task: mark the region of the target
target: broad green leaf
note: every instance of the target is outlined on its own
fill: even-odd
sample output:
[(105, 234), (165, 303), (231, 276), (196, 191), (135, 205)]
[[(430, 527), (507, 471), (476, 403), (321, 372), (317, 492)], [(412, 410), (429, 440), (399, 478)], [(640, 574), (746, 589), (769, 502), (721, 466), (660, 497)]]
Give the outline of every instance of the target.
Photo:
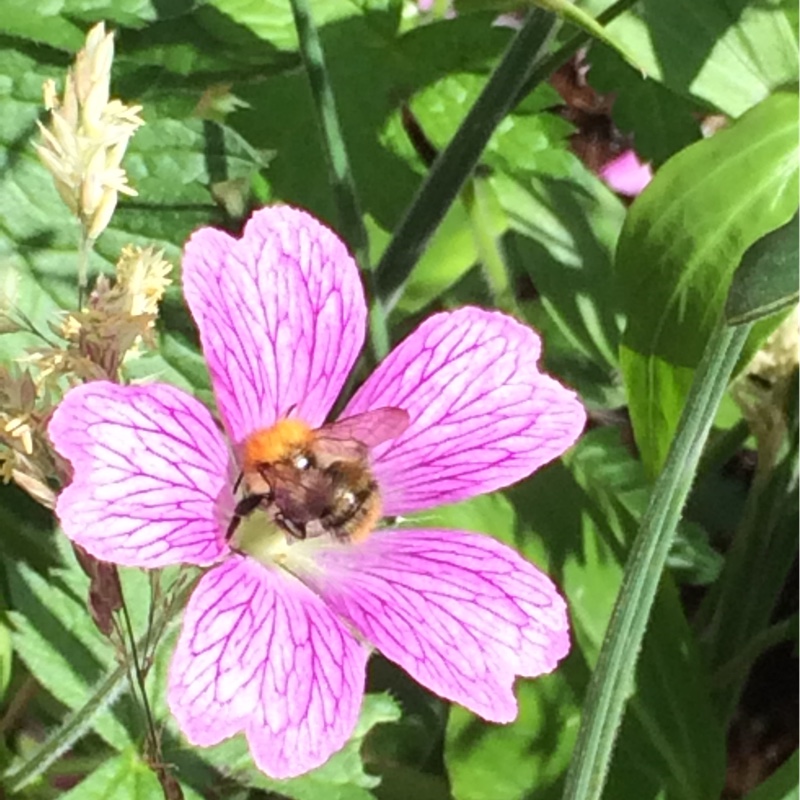
[(746, 795), (745, 800), (798, 800), (800, 793), (798, 786), (798, 750), (762, 784), (754, 790)]
[(375, 725), (397, 721), (400, 716), (400, 707), (388, 694), (370, 694), (365, 696), (360, 717), (353, 735), (345, 747), (318, 769), (300, 777), (281, 781), (269, 778), (256, 768), (249, 753), (246, 742), (242, 736), (232, 738), (212, 748), (197, 750), (196, 754), (226, 777), (253, 788), (277, 793), (292, 800), (374, 800), (374, 796), (370, 790), (378, 785), (379, 779), (364, 772), (360, 751), (366, 737)]
[[(606, 429), (587, 433), (568, 458), (573, 474), (555, 464), (508, 493), (513, 505), (497, 494), (434, 512), (433, 523), (483, 530), (515, 546), (552, 576), (568, 597), (573, 631), (573, 652), (552, 675), (532, 681), (517, 681), (520, 717), (509, 726), (489, 726), (462, 709), (453, 706), (447, 733), (445, 756), (456, 800), (520, 800), (534, 795), (545, 800), (560, 797), (560, 782), (571, 756), (579, 718), (579, 707), (613, 607), (627, 551), (641, 517), (642, 469), (617, 439), (617, 431)], [(658, 599), (637, 674), (637, 690), (621, 733), (611, 777), (611, 797), (710, 799), (718, 797), (724, 769), (724, 734), (712, 714), (706, 673), (674, 589), (666, 580)]]
[[(707, 103), (724, 113), (737, 117), (766, 98), (774, 90), (797, 82), (798, 60), (796, 35), (780, 4), (755, 2), (721, 3), (716, 0), (676, 0), (667, 4), (657, 0), (642, 0), (628, 13), (621, 16), (608, 25), (609, 32), (631, 52), (649, 77), (664, 83), (672, 91)], [(606, 0), (592, 0), (584, 4), (593, 16), (610, 4)]]
[(800, 291), (798, 284), (798, 239), (800, 235), (800, 226), (797, 214), (789, 223), (762, 238), (747, 250), (741, 263), (734, 275), (725, 310), (727, 320), (731, 324), (750, 322), (777, 312), (797, 302)]
[(770, 98), (714, 137), (694, 144), (668, 161), (632, 206), (621, 233), (616, 257), (617, 289), (628, 322), (619, 355), (636, 439), (649, 474), (655, 474), (666, 455), (692, 376), (714, 324), (722, 311), (731, 277), (747, 247), (794, 216), (798, 203), (797, 124), (797, 96), (783, 92)]

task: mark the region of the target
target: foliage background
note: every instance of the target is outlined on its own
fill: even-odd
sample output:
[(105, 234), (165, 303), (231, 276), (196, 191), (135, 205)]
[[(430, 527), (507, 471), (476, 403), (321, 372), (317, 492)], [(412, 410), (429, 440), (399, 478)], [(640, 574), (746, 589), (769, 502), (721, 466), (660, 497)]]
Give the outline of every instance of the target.
[[(569, 598), (576, 645), (561, 669), (544, 679), (519, 682), (520, 716), (511, 726), (492, 726), (423, 692), (389, 663), (373, 658), (368, 699), (354, 740), (318, 772), (279, 785), (255, 771), (240, 738), (208, 750), (189, 749), (166, 714), (162, 683), (174, 631), (169, 627), (148, 678), (148, 693), (161, 730), (164, 761), (174, 766), (185, 797), (265, 797), (337, 800), (516, 800), (561, 797), (587, 691), (632, 544), (675, 432), (689, 387), (723, 309), (732, 275), (748, 249), (797, 213), (797, 12), (786, 3), (737, 0), (643, 0), (608, 25), (611, 44), (592, 40), (587, 56), (593, 88), (614, 93), (613, 120), (657, 171), (655, 181), (631, 206), (612, 193), (570, 147), (574, 127), (557, 111), (563, 100), (546, 80), (530, 86), (501, 120), (456, 201), (430, 210), (443, 218), (427, 244), (420, 230), (407, 234), (417, 262), (381, 259), (430, 168), (403, 122), (404, 107), (436, 150), (446, 149), (515, 34), (495, 23), (498, 3), (464, 2), (454, 17), (394, 0), (330, 0), (312, 3), (368, 239), (365, 280), (384, 310), (390, 339), (398, 342), (427, 312), (473, 302), (509, 310), (543, 332), (546, 369), (578, 389), (591, 412), (590, 430), (566, 457), (511, 490), (440, 511), (437, 523), (486, 532), (511, 544), (552, 574)], [(92, 272), (111, 272), (122, 245), (155, 243), (178, 265), (181, 245), (193, 228), (211, 223), (237, 232), (252, 208), (275, 200), (303, 206), (347, 235), (328, 173), (326, 149), (288, 0), (56, 0), (39, 4), (2, 0), (0, 16), (0, 274), (18, 310), (43, 331), (61, 310), (76, 307), (77, 228), (33, 151), (43, 80), (63, 75), (91, 23), (103, 19), (117, 31), (113, 95), (143, 104), (146, 124), (133, 139), (124, 163), (139, 196), (124, 200), (92, 253)], [(754, 440), (731, 396), (724, 397), (680, 525), (658, 590), (605, 790), (610, 798), (718, 799), (733, 768), (725, 740), (749, 671), (765, 648), (797, 637), (778, 600), (796, 554), (796, 391), (781, 456), (754, 498), (751, 486)], [(33, 798), (160, 798), (159, 777), (142, 756), (143, 721), (116, 653), (86, 612), (87, 579), (49, 514), (13, 485), (0, 488), (2, 757), (11, 788)], [(130, 363), (128, 379), (156, 375), (211, 401), (209, 382), (177, 280), (162, 305), (157, 349)], [(124, 569), (123, 583), (135, 630), (144, 631), (152, 596), (146, 576)], [(795, 760), (753, 799), (797, 796)], [(565, 22), (537, 62), (545, 78), (561, 64), (553, 56), (578, 30)], [(35, 335), (17, 332), (0, 337), (0, 360), (7, 363), (37, 343)], [(772, 314), (753, 328), (739, 367), (781, 320)], [(766, 703), (797, 708), (796, 685), (786, 697), (777, 684)], [(716, 114), (727, 117), (725, 130), (704, 139), (703, 123)], [(12, 778), (32, 762), (46, 768), (23, 786)], [(579, 6), (594, 17), (609, 4), (592, 0)], [(778, 764), (761, 763), (746, 790)]]

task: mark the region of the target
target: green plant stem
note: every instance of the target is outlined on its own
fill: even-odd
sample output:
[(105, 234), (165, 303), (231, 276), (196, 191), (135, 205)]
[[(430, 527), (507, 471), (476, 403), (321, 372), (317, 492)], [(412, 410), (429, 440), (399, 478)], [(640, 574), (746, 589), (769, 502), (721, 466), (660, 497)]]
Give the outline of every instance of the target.
[(376, 359), (380, 360), (388, 353), (389, 341), (385, 312), (374, 284), (374, 276), (369, 261), (369, 241), (362, 214), (345, 142), (338, 115), (334, 96), (318, 32), (312, 17), (309, 0), (291, 0), (291, 4), (301, 52), (322, 134), (332, 180), (334, 196), (338, 211), (341, 232), (352, 249), (370, 290), (371, 298), (370, 321), (371, 342)]
[(88, 277), (88, 266), (90, 254), (93, 248), (93, 240), (88, 239), (86, 227), (82, 222), (80, 228), (78, 251), (78, 301), (77, 310), (80, 312), (87, 297)]
[(656, 592), (674, 536), (674, 532), (690, 489), (715, 413), (745, 342), (751, 326), (726, 327), (721, 320), (709, 340), (694, 379), (663, 469), (654, 486), (642, 524), (626, 566), (620, 591), (589, 687), (573, 759), (568, 772), (564, 794), (565, 800), (595, 800), (601, 796), (626, 701), (631, 692), (634, 671)]
[[(124, 621), (130, 649), (134, 678), (140, 694), (145, 716), (145, 722), (147, 730), (148, 754), (154, 761), (157, 757), (158, 745), (158, 736), (145, 685), (145, 677), (139, 657), (139, 651), (134, 633), (132, 624), (126, 602), (123, 593), (121, 610)], [(142, 652), (146, 651), (147, 641), (149, 637), (149, 629), (143, 637), (142, 646)]]
[[(759, 654), (750, 648), (767, 626), (797, 552), (798, 546), (796, 528), (782, 521), (791, 506), (796, 506), (796, 491), (798, 472), (798, 451), (796, 430), (788, 433), (789, 450), (779, 464), (775, 464), (773, 446), (759, 446), (759, 459), (744, 511), (720, 577), (706, 597), (697, 615), (696, 624), (707, 651), (709, 663), (714, 671), (723, 671), (730, 677), (716, 686), (715, 699), (721, 719), (728, 720), (735, 710), (748, 670), (743, 667), (745, 655), (751, 655), (750, 667)], [(740, 665), (735, 675), (729, 672), (731, 661)]]
[(484, 179), (475, 177), (467, 180), (461, 193), (462, 201), (469, 220), (486, 283), (489, 289), (494, 307), (510, 313), (518, 313), (518, 308), (506, 261), (498, 237), (493, 229), (490, 210), (491, 190)]
[(759, 632), (749, 642), (739, 649), (738, 653), (716, 670), (712, 678), (712, 682), (717, 690), (724, 689), (736, 684), (740, 684), (745, 681), (753, 663), (767, 650), (795, 636), (798, 628), (798, 613)]
[(424, 179), (413, 201), (399, 224), (376, 269), (377, 287), (386, 309), (390, 311), (400, 298), (403, 286), (429, 239), (458, 195), (475, 166), (492, 133), (513, 106), (532, 69), (543, 60), (546, 48), (559, 23), (554, 15), (536, 8), (528, 14), (525, 24), (518, 32), (478, 98), (448, 145), (439, 155)]
[[(123, 691), (129, 673), (126, 664), (120, 664), (106, 674), (97, 685), (93, 693), (83, 705), (68, 716), (62, 724), (53, 732), (46, 739), (28, 760), (4, 773), (2, 786), (11, 793), (16, 793), (42, 775), (74, 742), (88, 731), (96, 715), (115, 701)], [(195, 585), (196, 581), (192, 580), (180, 593), (179, 601), (171, 604), (161, 613), (156, 616), (155, 623), (156, 635), (152, 638), (159, 639), (176, 619), (177, 613), (184, 605)], [(138, 644), (143, 645), (144, 636)]]

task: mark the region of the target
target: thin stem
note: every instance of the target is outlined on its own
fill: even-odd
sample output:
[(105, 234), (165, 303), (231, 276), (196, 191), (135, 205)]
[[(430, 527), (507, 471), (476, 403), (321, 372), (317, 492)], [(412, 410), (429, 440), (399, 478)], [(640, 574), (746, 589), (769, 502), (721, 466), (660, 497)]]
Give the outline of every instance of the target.
[[(123, 593), (122, 598), (122, 615), (124, 620), (131, 651), (134, 675), (140, 694), (144, 710), (147, 729), (147, 738), (149, 742), (148, 750), (151, 757), (155, 759), (158, 747), (158, 736), (147, 693), (142, 667), (139, 659), (136, 639), (125, 599)], [(144, 652), (146, 642), (149, 637), (149, 631), (146, 630), (142, 646)]]
[(78, 252), (78, 305), (77, 310), (81, 311), (84, 303), (87, 298), (88, 276), (88, 269), (89, 257), (92, 250), (94, 242), (88, 238), (86, 226), (82, 222), (80, 228)]
[[(89, 730), (95, 717), (98, 713), (112, 704), (122, 692), (128, 673), (126, 665), (120, 664), (108, 673), (97, 686), (94, 692), (82, 706), (67, 717), (60, 727), (47, 738), (28, 760), (3, 774), (3, 786), (11, 793), (17, 792), (39, 777), (79, 738)], [(165, 610), (157, 615), (155, 622), (155, 637), (158, 641), (171, 624), (176, 621), (177, 611), (182, 608), (194, 587), (196, 581), (191, 581), (180, 593), (176, 602), (169, 604)]]
[(291, 0), (295, 25), (298, 35), (300, 48), (321, 130), (331, 175), (335, 202), (338, 209), (342, 234), (351, 247), (370, 290), (371, 297), (370, 328), (372, 345), (377, 360), (382, 359), (388, 351), (389, 343), (385, 312), (374, 286), (374, 278), (369, 261), (369, 241), (363, 218), (353, 175), (319, 36), (311, 14), (309, 0)]
[(674, 532), (690, 489), (715, 413), (745, 342), (751, 326), (726, 327), (720, 320), (705, 349), (703, 358), (697, 369), (677, 430), (662, 471), (655, 483), (648, 507), (628, 561), (615, 607), (590, 684), (572, 763), (569, 770), (563, 797), (567, 800), (594, 800), (601, 797), (625, 703), (631, 692), (634, 671), (656, 592), (674, 536)]
[(492, 227), (490, 205), (490, 190), (485, 180), (480, 178), (474, 178), (467, 181), (461, 193), (462, 201), (468, 217), (483, 271), (484, 278), (491, 294), (493, 306), (506, 312), (518, 314), (518, 306), (511, 282), (507, 265), (499, 239)]
[(547, 46), (559, 23), (555, 16), (538, 8), (528, 13), (525, 23), (516, 35), (502, 59), (446, 149), (441, 152), (423, 181), (412, 203), (398, 226), (377, 267), (378, 290), (387, 310), (391, 310), (400, 298), (405, 283), (424, 248), (471, 173), (494, 130), (514, 105), (533, 68), (543, 60)]
[(728, 688), (737, 683), (742, 683), (746, 677), (753, 663), (767, 650), (790, 639), (795, 635), (798, 625), (798, 614), (796, 613), (790, 617), (772, 625), (758, 633), (747, 643), (728, 661), (720, 666), (713, 675), (712, 681), (717, 691)]

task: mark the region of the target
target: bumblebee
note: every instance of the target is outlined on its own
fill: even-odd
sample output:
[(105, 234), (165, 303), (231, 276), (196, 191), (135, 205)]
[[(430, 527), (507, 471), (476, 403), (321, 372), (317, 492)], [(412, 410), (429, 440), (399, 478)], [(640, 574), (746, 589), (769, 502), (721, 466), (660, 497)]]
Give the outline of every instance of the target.
[(386, 407), (373, 410), (314, 429), (298, 419), (282, 419), (271, 427), (257, 431), (245, 440), (241, 481), (246, 494), (238, 503), (227, 532), (227, 540), (232, 537), (242, 519), (260, 507), (274, 523), (292, 537), (302, 539), (326, 535), (338, 541), (360, 541), (366, 538), (380, 519), (382, 507), (378, 486), (369, 466), (369, 449), (403, 433), (409, 424), (408, 413), (398, 408)]

